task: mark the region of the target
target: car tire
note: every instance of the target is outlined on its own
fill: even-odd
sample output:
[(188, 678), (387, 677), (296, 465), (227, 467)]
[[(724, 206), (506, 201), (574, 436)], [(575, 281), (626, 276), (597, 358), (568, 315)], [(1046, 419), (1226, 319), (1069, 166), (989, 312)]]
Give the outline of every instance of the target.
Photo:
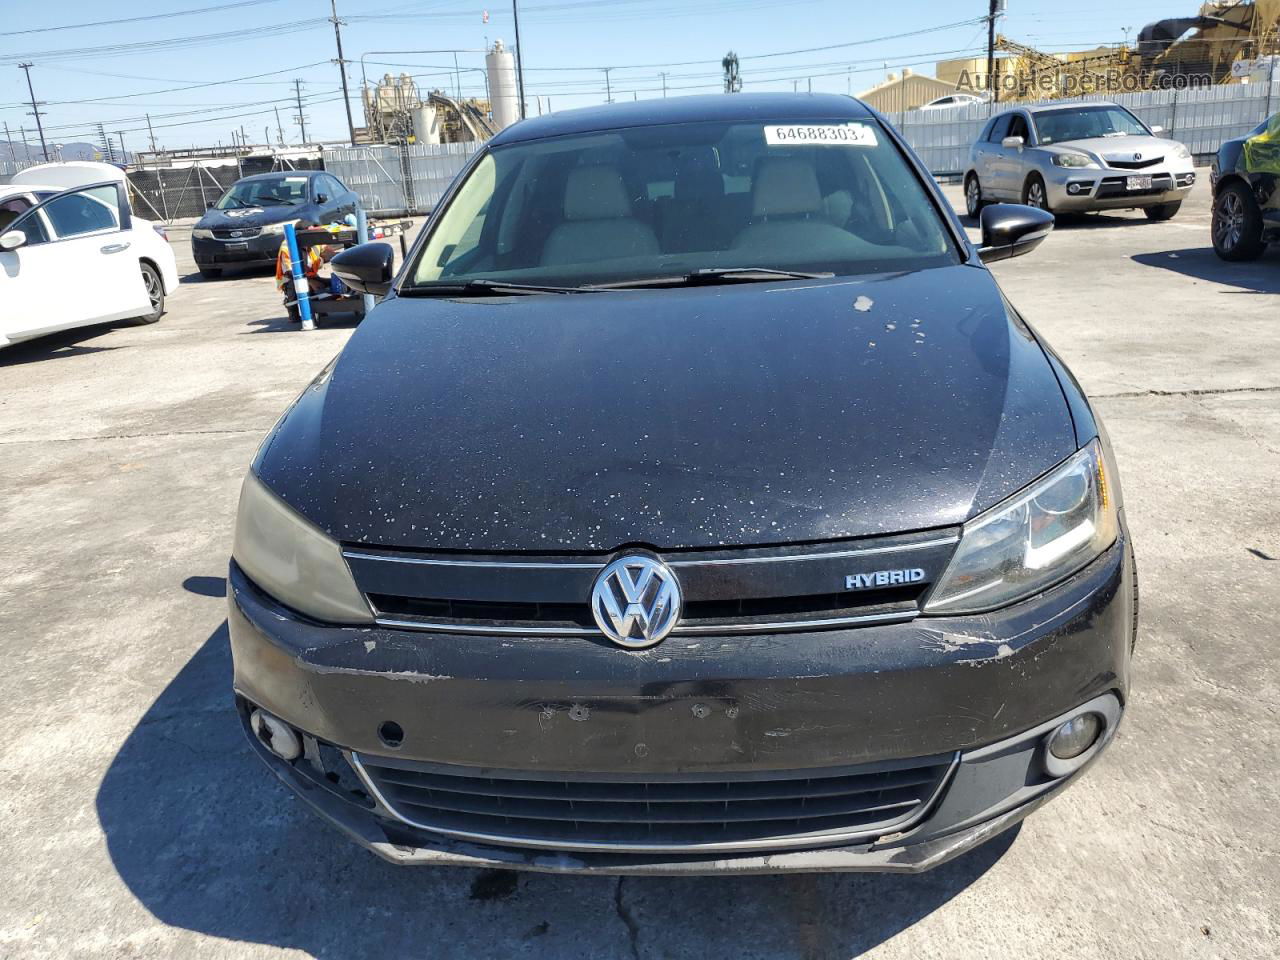
[(964, 187), (967, 216), (975, 218), (979, 216), (982, 208), (985, 204), (979, 180), (976, 174), (971, 173), (966, 179)]
[(1173, 202), (1144, 207), (1143, 212), (1149, 220), (1156, 222), (1163, 222), (1171, 219), (1177, 214), (1183, 202), (1179, 200)]
[(1047, 189), (1043, 180), (1039, 174), (1032, 174), (1024, 184), (1022, 199), (1023, 204), (1052, 213), (1047, 194)]
[(217, 279), (221, 277), (223, 273), (222, 269), (209, 267), (199, 266), (198, 269), (200, 274), (203, 279)]
[(1258, 259), (1267, 245), (1262, 237), (1262, 217), (1256, 201), (1250, 189), (1243, 182), (1235, 181), (1224, 186), (1214, 200), (1211, 231), (1213, 245), (1216, 253), (1223, 260), (1237, 262)]
[(165, 305), (165, 295), (163, 281), (158, 271), (150, 264), (143, 262), (140, 266), (142, 276), (152, 307), (150, 312), (136, 318), (140, 323), (148, 324), (157, 322), (164, 313)]

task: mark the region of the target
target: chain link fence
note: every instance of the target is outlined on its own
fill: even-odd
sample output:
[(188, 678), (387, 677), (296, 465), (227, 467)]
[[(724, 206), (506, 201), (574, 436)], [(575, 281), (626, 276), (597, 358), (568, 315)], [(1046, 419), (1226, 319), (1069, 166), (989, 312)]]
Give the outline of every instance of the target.
[(373, 215), (429, 214), (454, 178), (480, 145), (474, 142), (432, 145), (412, 144), (393, 146), (383, 145), (326, 150), (324, 157), (325, 168), (359, 194), (366, 211)]
[(969, 151), (989, 117), (1006, 109), (1105, 100), (1123, 105), (1150, 126), (1163, 126), (1164, 135), (1183, 143), (1200, 161), (1215, 153), (1222, 142), (1250, 131), (1280, 107), (1280, 83), (1222, 85), (1113, 95), (1091, 95), (1065, 100), (1019, 101), (976, 104), (944, 110), (918, 110), (886, 114), (934, 175), (941, 177), (961, 175), (967, 166)]

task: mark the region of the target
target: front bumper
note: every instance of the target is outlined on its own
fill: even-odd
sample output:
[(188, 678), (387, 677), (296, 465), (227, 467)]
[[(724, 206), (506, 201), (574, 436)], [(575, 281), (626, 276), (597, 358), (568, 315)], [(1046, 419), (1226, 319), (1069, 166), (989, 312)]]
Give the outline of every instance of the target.
[[(1132, 563), (1124, 539), (1086, 569), (1037, 598), (991, 614), (775, 637), (674, 639), (638, 654), (583, 638), (495, 638), (311, 625), (275, 604), (231, 566), (230, 631), (242, 715), (258, 705), (304, 733), (309, 752), (293, 763), (282, 762), (251, 738), (263, 759), (325, 817), (359, 842), (393, 862), (451, 864), (593, 873), (672, 873), (927, 869), (984, 841), (1016, 822), (1079, 775), (1049, 777), (1041, 762), (1045, 733), (1088, 703), (1108, 718), (1107, 730), (1089, 762), (1113, 735), (1126, 699), (1133, 617)], [(409, 825), (367, 794), (349, 766), (334, 772), (314, 763), (319, 748), (334, 750), (473, 768), (625, 775), (803, 770), (958, 752), (958, 761), (925, 817), (897, 835), (814, 849), (714, 854), (575, 852), (478, 843)], [(394, 752), (381, 743), (376, 730), (388, 719), (403, 727), (403, 744)]]
[[(1056, 212), (1075, 212), (1142, 207), (1181, 201), (1189, 194), (1197, 176), (1189, 161), (1184, 166), (1164, 165), (1138, 170), (1103, 168), (1054, 168), (1043, 172), (1050, 206)], [(1152, 176), (1151, 189), (1127, 190), (1128, 177)]]
[(253, 238), (221, 240), (192, 237), (192, 254), (197, 265), (207, 267), (275, 263), (284, 236), (277, 234), (260, 234)]

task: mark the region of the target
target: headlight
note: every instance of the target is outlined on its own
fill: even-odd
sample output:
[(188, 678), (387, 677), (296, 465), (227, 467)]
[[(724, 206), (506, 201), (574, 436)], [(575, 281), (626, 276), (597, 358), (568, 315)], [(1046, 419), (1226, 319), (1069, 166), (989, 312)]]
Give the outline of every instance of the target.
[(968, 613), (1002, 606), (1036, 593), (1085, 566), (1115, 542), (1119, 527), (1115, 490), (1108, 479), (1099, 441), (1095, 440), (1058, 467), (1015, 496), (965, 524), (956, 552), (925, 606), (926, 613)]
[(287, 222), (273, 223), (264, 225), (260, 232), (265, 235), (284, 235), (286, 223), (293, 223), (292, 220)]
[(1055, 153), (1051, 155), (1051, 162), (1055, 165), (1060, 167), (1079, 168), (1093, 166), (1093, 160), (1088, 155), (1081, 153)]
[(192, 237), (196, 239), (213, 239), (214, 235), (212, 229), (198, 228), (194, 228), (192, 231)]
[(1174, 157), (1181, 159), (1188, 159), (1192, 156), (1187, 146), (1180, 143), (1174, 148)]
[(370, 608), (355, 584), (339, 545), (305, 520), (277, 497), (250, 471), (245, 477), (239, 502), (233, 550), (233, 558), (250, 579), (281, 603), (317, 620), (339, 623), (371, 623), (372, 619)]

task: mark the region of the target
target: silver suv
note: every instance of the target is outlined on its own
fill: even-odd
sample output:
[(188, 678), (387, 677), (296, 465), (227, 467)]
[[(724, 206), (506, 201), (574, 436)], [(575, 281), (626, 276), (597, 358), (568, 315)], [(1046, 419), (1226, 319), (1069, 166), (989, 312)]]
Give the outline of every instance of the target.
[(1032, 108), (1014, 108), (991, 118), (972, 147), (964, 180), (967, 213), (975, 217), (986, 202), (1012, 200), (1057, 213), (1140, 207), (1151, 220), (1167, 220), (1175, 215), (1195, 181), (1192, 158), (1186, 145), (1157, 136), (1161, 128), (1150, 128), (1123, 107), (1102, 101)]

